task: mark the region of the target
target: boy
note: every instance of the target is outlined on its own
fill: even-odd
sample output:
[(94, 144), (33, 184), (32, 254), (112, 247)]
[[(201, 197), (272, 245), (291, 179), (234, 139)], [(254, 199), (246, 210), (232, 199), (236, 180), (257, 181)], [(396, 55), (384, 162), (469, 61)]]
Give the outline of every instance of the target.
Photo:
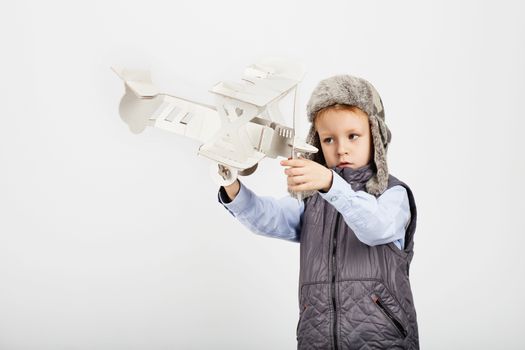
[(289, 196), (277, 200), (270, 197), (259, 197), (238, 181), (219, 190), (219, 201), (240, 221), (255, 233), (300, 242), (299, 317), (297, 328), (298, 349), (419, 349), (417, 319), (408, 274), (413, 252), (413, 238), (416, 226), (416, 206), (412, 192), (407, 185), (388, 173), (386, 153), (392, 135), (385, 123), (383, 104), (375, 88), (366, 80), (346, 75), (339, 75), (321, 81), (313, 92), (307, 107), (308, 118), (312, 124), (307, 141), (320, 149), (319, 153), (308, 155), (308, 158), (283, 160), (289, 191), (304, 191), (306, 197), (301, 203)]

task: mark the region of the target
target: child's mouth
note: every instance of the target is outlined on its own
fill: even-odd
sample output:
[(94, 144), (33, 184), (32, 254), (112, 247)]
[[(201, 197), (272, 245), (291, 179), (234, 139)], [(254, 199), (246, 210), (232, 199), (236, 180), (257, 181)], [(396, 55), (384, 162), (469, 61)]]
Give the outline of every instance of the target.
[(350, 167), (351, 165), (351, 163), (343, 162), (341, 163), (340, 163), (336, 166), (339, 167)]

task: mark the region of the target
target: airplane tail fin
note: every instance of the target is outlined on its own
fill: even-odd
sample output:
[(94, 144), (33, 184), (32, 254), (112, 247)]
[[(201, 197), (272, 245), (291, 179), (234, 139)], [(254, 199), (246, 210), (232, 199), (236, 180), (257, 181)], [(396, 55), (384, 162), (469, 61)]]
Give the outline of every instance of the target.
[(146, 70), (140, 70), (126, 69), (119, 67), (110, 67), (124, 82), (127, 88), (128, 88), (140, 98), (145, 99), (149, 99), (153, 98), (159, 94), (159, 92), (152, 82), (150, 72)]

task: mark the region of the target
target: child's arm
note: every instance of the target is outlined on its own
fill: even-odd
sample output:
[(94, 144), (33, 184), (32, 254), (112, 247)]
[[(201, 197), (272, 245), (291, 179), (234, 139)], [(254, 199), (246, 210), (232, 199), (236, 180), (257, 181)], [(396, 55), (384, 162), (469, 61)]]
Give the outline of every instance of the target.
[(352, 229), (361, 242), (371, 246), (393, 242), (402, 250), (404, 246), (404, 240), (406, 228), (410, 221), (410, 211), (408, 197), (406, 190), (403, 186), (398, 185), (394, 186), (387, 190), (377, 198), (364, 191), (354, 191), (349, 183), (344, 180), (339, 174), (333, 171), (333, 176), (332, 185), (326, 194), (319, 190), (320, 195), (338, 210), (342, 215), (345, 221)]
[(304, 204), (289, 196), (278, 199), (271, 197), (258, 196), (237, 179), (232, 185), (221, 187), (218, 194), (218, 199), (230, 212), (234, 216), (246, 227), (253, 232), (257, 234), (298, 242), (299, 240), (300, 225), (304, 208)]

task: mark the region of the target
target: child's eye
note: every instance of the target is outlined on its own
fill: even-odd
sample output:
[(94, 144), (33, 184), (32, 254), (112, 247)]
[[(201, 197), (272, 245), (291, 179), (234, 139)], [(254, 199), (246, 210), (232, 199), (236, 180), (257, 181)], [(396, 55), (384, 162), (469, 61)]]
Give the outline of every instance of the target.
[(323, 139), (324, 144), (325, 143), (329, 143), (327, 144), (332, 143), (330, 142), (334, 140), (330, 137)]
[[(357, 134), (350, 134), (350, 138), (351, 140), (355, 140), (358, 136)], [(354, 135), (355, 137), (356, 138), (353, 137)]]

